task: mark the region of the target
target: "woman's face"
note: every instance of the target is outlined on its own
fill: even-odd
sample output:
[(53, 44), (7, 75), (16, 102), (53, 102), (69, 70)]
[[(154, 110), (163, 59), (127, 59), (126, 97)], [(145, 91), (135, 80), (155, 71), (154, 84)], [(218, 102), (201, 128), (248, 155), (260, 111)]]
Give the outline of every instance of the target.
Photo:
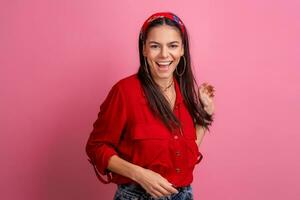
[(179, 30), (175, 27), (170, 26), (166, 25), (157, 26), (152, 28), (148, 33), (147, 37), (146, 42), (143, 49), (143, 54), (147, 59), (152, 77), (156, 80), (161, 80), (163, 79), (168, 80), (173, 77), (173, 73), (181, 58), (184, 54), (184, 49), (181, 38)]

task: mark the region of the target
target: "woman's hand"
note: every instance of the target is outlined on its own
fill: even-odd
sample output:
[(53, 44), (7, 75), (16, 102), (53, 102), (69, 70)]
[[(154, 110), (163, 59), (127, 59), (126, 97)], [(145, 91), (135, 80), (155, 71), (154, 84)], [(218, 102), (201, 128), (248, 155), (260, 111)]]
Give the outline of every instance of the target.
[(151, 170), (140, 167), (137, 170), (135, 179), (134, 180), (140, 184), (149, 194), (155, 198), (159, 198), (165, 196), (171, 195), (173, 193), (178, 193), (178, 191), (174, 188), (170, 182), (159, 174)]
[(204, 105), (204, 110), (210, 115), (212, 115), (214, 112), (214, 104), (213, 100), (214, 94), (215, 91), (213, 86), (208, 84), (209, 83), (204, 83), (202, 84), (201, 84), (198, 90), (200, 99), (201, 101)]

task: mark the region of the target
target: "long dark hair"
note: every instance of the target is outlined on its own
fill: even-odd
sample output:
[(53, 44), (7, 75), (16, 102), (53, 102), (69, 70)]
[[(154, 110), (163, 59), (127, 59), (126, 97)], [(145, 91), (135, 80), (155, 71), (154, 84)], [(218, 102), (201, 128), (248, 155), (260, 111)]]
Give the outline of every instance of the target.
[(198, 92), (198, 85), (194, 77), (191, 66), (191, 60), (190, 56), (188, 34), (185, 26), (185, 32), (182, 32), (179, 26), (176, 22), (171, 20), (167, 18), (159, 18), (152, 21), (144, 32), (139, 34), (139, 48), (140, 66), (138, 70), (138, 77), (142, 85), (145, 95), (146, 96), (151, 109), (154, 114), (161, 118), (164, 123), (168, 129), (172, 130), (177, 127), (181, 128), (181, 123), (174, 114), (170, 107), (168, 102), (151, 76), (150, 71), (151, 70), (146, 67), (150, 64), (145, 65), (146, 59), (143, 55), (143, 45), (145, 45), (148, 33), (151, 28), (165, 24), (177, 28), (180, 32), (184, 47), (184, 55), (186, 59), (186, 67), (184, 67), (185, 63), (182, 58), (177, 66), (178, 73), (185, 71), (181, 77), (174, 70), (174, 75), (176, 79), (179, 84), (180, 90), (184, 100), (184, 102), (191, 116), (194, 121), (194, 125), (197, 124), (204, 126), (208, 130), (213, 121), (213, 115), (209, 115), (204, 109), (203, 104), (200, 99), (198, 93), (195, 88), (197, 88)]

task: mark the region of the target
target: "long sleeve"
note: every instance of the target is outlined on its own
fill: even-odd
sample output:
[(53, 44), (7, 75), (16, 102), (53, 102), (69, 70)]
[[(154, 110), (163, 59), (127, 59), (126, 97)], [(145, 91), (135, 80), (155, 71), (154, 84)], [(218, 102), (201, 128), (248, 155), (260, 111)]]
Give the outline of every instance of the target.
[[(89, 158), (89, 162), (93, 165), (97, 176), (101, 182), (105, 183), (109, 183), (111, 180), (111, 175), (107, 169), (108, 161), (112, 155), (118, 155), (116, 148), (119, 142), (122, 133), (126, 126), (127, 116), (125, 97), (121, 89), (121, 85), (117, 83), (112, 88), (104, 101), (101, 105), (97, 120), (94, 122), (92, 131), (90, 134), (88, 141), (86, 145), (86, 152)], [(106, 175), (108, 180), (104, 180), (99, 174)]]

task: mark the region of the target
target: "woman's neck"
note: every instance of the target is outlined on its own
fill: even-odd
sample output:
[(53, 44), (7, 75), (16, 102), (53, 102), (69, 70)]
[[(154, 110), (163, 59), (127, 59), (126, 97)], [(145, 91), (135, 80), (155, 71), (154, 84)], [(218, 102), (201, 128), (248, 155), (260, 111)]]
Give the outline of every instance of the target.
[(161, 79), (154, 79), (154, 80), (156, 83), (157, 84), (163, 89), (165, 89), (169, 87), (173, 84), (173, 75), (171, 78)]

